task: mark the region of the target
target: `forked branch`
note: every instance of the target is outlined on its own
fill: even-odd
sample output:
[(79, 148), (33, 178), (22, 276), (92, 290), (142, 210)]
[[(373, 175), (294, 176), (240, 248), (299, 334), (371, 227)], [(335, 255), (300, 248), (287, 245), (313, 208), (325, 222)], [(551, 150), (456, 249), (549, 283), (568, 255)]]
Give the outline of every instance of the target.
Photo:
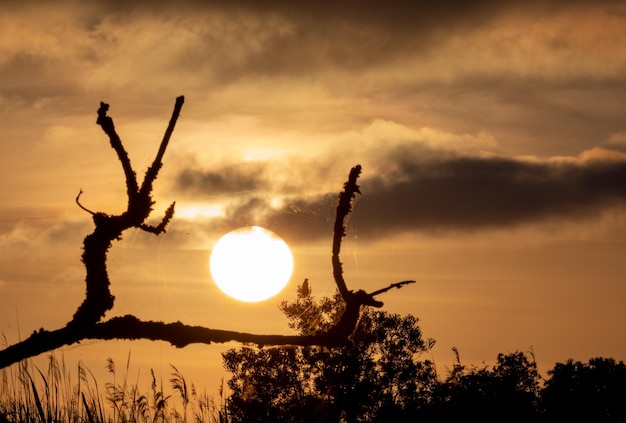
[(142, 188), (139, 189), (135, 172), (132, 167), (128, 155), (116, 130), (112, 118), (107, 115), (110, 106), (102, 101), (98, 110), (97, 123), (109, 138), (110, 143), (122, 165), (126, 181), (128, 200), (127, 210), (119, 215), (111, 215), (101, 212), (94, 213), (83, 206), (79, 201), (82, 189), (75, 200), (79, 206), (93, 215), (95, 226), (94, 232), (85, 238), (82, 259), (86, 269), (86, 296), (68, 325), (74, 328), (92, 325), (101, 320), (105, 313), (113, 307), (114, 298), (109, 289), (110, 284), (106, 264), (106, 258), (112, 242), (120, 239), (124, 231), (133, 227), (157, 234), (162, 233), (174, 214), (174, 203), (168, 208), (160, 224), (155, 227), (146, 224), (154, 203), (151, 196), (153, 183), (162, 165), (162, 159), (184, 102), (184, 96), (179, 96), (176, 101), (173, 113), (156, 157), (146, 174)]

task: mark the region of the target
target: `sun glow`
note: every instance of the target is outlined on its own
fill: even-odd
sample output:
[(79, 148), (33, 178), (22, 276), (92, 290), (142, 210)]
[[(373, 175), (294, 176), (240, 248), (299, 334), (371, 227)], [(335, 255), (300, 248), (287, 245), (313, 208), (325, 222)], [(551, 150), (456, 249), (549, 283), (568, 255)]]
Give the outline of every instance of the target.
[(176, 208), (176, 214), (177, 218), (180, 218), (192, 220), (200, 218), (207, 218), (224, 217), (224, 210), (223, 206), (215, 204), (205, 204), (203, 205), (184, 205)]
[(215, 245), (211, 254), (209, 266), (214, 281), (223, 292), (231, 297), (241, 301), (254, 302), (265, 300), (279, 293), (288, 283), (293, 270), (293, 256), (288, 246), (282, 239), (272, 232), (259, 226), (251, 226), (238, 229), (223, 236)]

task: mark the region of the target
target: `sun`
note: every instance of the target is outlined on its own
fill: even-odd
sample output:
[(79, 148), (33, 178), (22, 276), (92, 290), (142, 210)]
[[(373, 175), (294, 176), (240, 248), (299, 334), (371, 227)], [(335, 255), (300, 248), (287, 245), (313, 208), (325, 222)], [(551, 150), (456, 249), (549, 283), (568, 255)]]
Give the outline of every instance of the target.
[(220, 238), (213, 248), (209, 264), (212, 277), (219, 288), (226, 294), (235, 299), (246, 302), (256, 302), (265, 300), (279, 293), (288, 283), (292, 273), (294, 263), (291, 251), (286, 243), (275, 233), (259, 226), (248, 226), (231, 231)]

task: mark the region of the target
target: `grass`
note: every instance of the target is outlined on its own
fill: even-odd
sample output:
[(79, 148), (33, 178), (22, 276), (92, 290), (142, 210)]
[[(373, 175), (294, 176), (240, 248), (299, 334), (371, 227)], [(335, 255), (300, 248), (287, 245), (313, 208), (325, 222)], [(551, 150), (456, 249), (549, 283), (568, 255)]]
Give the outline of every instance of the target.
[(47, 358), (47, 368), (42, 370), (27, 360), (1, 370), (0, 401), (0, 422), (158, 422), (197, 422), (226, 423), (228, 419), (222, 389), (218, 403), (205, 392), (199, 393), (192, 383), (188, 384), (181, 372), (172, 364), (169, 383), (173, 393), (165, 394), (162, 379), (157, 384), (157, 378), (151, 368), (151, 383), (149, 388), (143, 389), (128, 380), (130, 361), (129, 353), (122, 375), (117, 371), (115, 362), (110, 358), (106, 360), (106, 369), (113, 381), (100, 386), (91, 371), (79, 362), (75, 370), (68, 368), (63, 357), (58, 360), (53, 352)]

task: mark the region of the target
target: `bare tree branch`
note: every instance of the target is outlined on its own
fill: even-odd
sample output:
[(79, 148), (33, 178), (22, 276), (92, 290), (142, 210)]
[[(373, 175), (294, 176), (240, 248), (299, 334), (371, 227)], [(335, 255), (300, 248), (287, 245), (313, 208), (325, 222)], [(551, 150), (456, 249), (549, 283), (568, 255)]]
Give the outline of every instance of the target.
[(348, 180), (344, 185), (344, 191), (340, 193), (336, 213), (336, 218), (334, 226), (334, 232), (332, 248), (332, 265), (334, 278), (342, 298), (347, 302), (350, 295), (345, 281), (343, 277), (343, 273), (342, 264), (339, 257), (342, 240), (346, 233), (345, 219), (350, 213), (352, 209), (352, 202), (357, 193), (360, 194), (359, 187), (356, 182), (361, 172), (361, 166), (357, 165), (350, 170)]
[[(69, 325), (74, 326), (87, 326), (98, 322), (113, 306), (114, 298), (109, 289), (110, 284), (106, 266), (106, 258), (112, 242), (121, 239), (122, 232), (132, 227), (139, 228), (157, 234), (163, 232), (174, 212), (174, 203), (169, 207), (161, 224), (156, 227), (150, 227), (144, 223), (149, 216), (154, 203), (151, 197), (152, 185), (157, 176), (161, 165), (161, 161), (185, 99), (181, 96), (177, 98), (171, 120), (159, 149), (157, 157), (148, 171), (142, 190), (138, 189), (136, 176), (121, 140), (115, 130), (113, 119), (107, 115), (109, 105), (101, 102), (98, 112), (97, 122), (109, 138), (112, 147), (116, 152), (123, 167), (126, 178), (127, 192), (129, 197), (127, 210), (120, 215), (111, 216), (101, 212), (95, 213), (91, 212), (96, 227), (93, 233), (85, 238), (82, 260), (86, 268), (86, 297), (75, 313)], [(78, 203), (81, 208), (88, 210)]]
[(380, 289), (369, 294), (368, 295), (372, 296), (372, 297), (386, 292), (394, 288), (398, 289), (405, 285), (414, 283), (417, 281), (411, 280), (406, 280), (408, 281), (403, 281), (391, 284), (387, 287)]
[(172, 218), (174, 214), (175, 202), (173, 202), (167, 209), (163, 218), (160, 224), (156, 226), (152, 226), (144, 224), (140, 225), (141, 229), (147, 232), (153, 233), (157, 235), (166, 232), (166, 228), (169, 222)]
[(112, 147), (116, 152), (121, 163), (125, 174), (129, 203), (138, 190), (138, 186), (135, 172), (133, 170), (127, 153), (124, 148), (121, 140), (115, 130), (113, 119), (106, 115), (109, 109), (109, 105), (101, 101), (100, 106), (97, 112), (98, 116), (96, 123), (102, 128), (109, 138)]
[[(184, 103), (184, 96), (180, 96), (176, 98), (175, 106), (170, 121), (166, 130), (159, 149), (151, 167), (152, 168), (160, 167), (162, 164), (162, 160), (170, 139), (181, 111), (182, 107)], [(148, 182), (148, 178), (145, 179), (143, 184), (145, 187), (146, 183), (152, 183), (156, 177), (156, 175)]]
[(309, 336), (297, 335), (264, 335), (212, 329), (204, 327), (186, 325), (180, 322), (171, 323), (144, 321), (132, 315), (114, 317), (106, 321), (101, 321), (107, 311), (113, 307), (114, 297), (110, 292), (106, 261), (109, 248), (114, 240), (119, 240), (125, 230), (134, 227), (156, 234), (163, 233), (174, 214), (175, 203), (171, 203), (158, 226), (151, 226), (145, 223), (152, 210), (152, 188), (162, 164), (163, 157), (185, 99), (181, 96), (177, 98), (173, 113), (156, 157), (146, 174), (140, 190), (137, 184), (136, 175), (120, 139), (115, 130), (113, 120), (107, 114), (109, 107), (105, 102), (100, 104), (97, 122), (107, 135), (124, 169), (129, 200), (127, 210), (119, 215), (111, 215), (101, 212), (92, 212), (80, 203), (81, 190), (76, 198), (78, 206), (92, 215), (95, 226), (94, 231), (85, 237), (82, 259), (86, 269), (86, 297), (65, 327), (52, 331), (40, 329), (26, 339), (0, 351), (0, 368), (48, 351), (88, 339), (145, 339), (166, 341), (177, 347), (183, 347), (192, 343), (219, 343), (232, 341), (255, 344), (260, 346), (295, 345), (305, 346), (316, 345), (331, 347), (343, 346), (350, 342), (350, 337), (356, 327), (363, 306), (380, 307), (384, 304), (373, 297), (394, 288), (399, 288), (414, 281), (399, 282), (369, 294), (362, 290), (355, 291), (349, 290), (343, 276), (342, 264), (339, 258), (342, 239), (346, 233), (345, 220), (352, 210), (352, 203), (356, 194), (360, 194), (359, 187), (356, 183), (361, 171), (360, 164), (352, 168), (343, 191), (339, 196), (333, 235), (332, 257), (333, 275), (339, 291), (346, 304), (345, 310), (338, 323), (322, 334)]
[(153, 184), (162, 165), (162, 160), (170, 139), (184, 103), (184, 96), (179, 96), (176, 100), (173, 112), (169, 123), (162, 140), (157, 154), (151, 166), (147, 171), (139, 193), (139, 196), (143, 197), (151, 195)]

